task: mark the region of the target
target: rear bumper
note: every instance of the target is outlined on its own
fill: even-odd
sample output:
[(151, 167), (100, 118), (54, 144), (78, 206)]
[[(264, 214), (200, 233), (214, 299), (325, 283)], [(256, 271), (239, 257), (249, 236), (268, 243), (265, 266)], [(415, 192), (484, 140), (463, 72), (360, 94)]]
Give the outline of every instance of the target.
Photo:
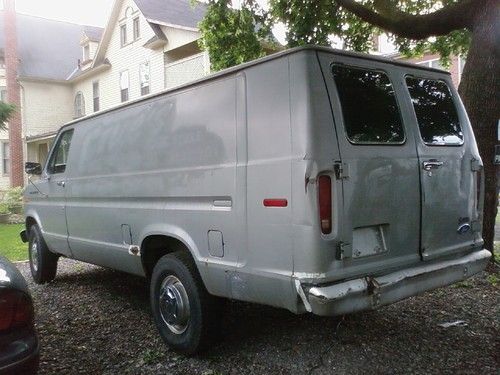
[(303, 299), (306, 309), (318, 315), (327, 316), (339, 315), (377, 308), (433, 289), (452, 284), (470, 277), (475, 274), (484, 270), (491, 256), (490, 251), (482, 249), (457, 259), (435, 262), (401, 270), (381, 276), (356, 279), (336, 284), (324, 286), (314, 286), (304, 290)]

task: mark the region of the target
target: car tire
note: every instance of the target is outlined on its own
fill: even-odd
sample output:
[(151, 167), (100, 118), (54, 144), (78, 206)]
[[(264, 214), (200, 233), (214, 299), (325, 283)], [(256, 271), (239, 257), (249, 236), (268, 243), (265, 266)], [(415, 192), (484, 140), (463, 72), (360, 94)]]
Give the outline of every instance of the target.
[(156, 264), (151, 277), (150, 292), (151, 307), (156, 325), (162, 338), (171, 349), (186, 355), (193, 355), (207, 349), (209, 344), (213, 343), (218, 331), (218, 324), (222, 310), (222, 300), (209, 294), (204, 285), (194, 262), (189, 253), (181, 251), (165, 255)]
[(51, 281), (56, 277), (58, 259), (58, 255), (51, 252), (48, 248), (44, 240), (39, 227), (35, 224), (29, 229), (29, 256), (30, 268), (33, 279), (37, 284), (43, 284)]

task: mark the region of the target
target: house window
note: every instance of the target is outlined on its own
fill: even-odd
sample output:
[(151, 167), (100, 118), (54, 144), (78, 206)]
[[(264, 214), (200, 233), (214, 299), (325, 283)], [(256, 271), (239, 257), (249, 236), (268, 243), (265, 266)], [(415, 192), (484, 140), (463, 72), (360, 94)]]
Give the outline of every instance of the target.
[(83, 117), (85, 114), (85, 102), (84, 97), (82, 92), (77, 92), (77, 93), (75, 97), (74, 107), (75, 111), (74, 112), (75, 118)]
[(11, 174), (10, 173), (10, 145), (8, 142), (4, 142), (1, 144), (2, 148), (2, 174), (7, 175)]
[(129, 100), (129, 75), (128, 71), (124, 71), (120, 73), (120, 82), (121, 98), (121, 102), (125, 102)]
[(4, 102), (7, 102), (7, 92), (6, 87), (0, 87), (0, 100)]
[(4, 55), (0, 55), (0, 68), (5, 68), (5, 59)]
[(128, 25), (124, 24), (120, 26), (120, 30), (121, 44), (122, 47), (126, 45), (127, 43), (127, 26)]
[(150, 93), (150, 71), (149, 62), (146, 62), (140, 65), (140, 77), (141, 91), (141, 95), (146, 95)]
[(133, 19), (133, 30), (134, 40), (136, 40), (140, 38), (140, 22), (139, 17), (137, 17)]
[(99, 88), (99, 83), (100, 82), (97, 81), (93, 82), (93, 108), (94, 112), (96, 112), (100, 110), (100, 100), (99, 95), (100, 97)]
[(90, 60), (90, 48), (88, 44), (86, 45), (85, 45), (83, 49), (84, 57), (84, 61), (86, 61)]
[(442, 66), (439, 60), (440, 59), (434, 59), (432, 60), (424, 61), (416, 63), (419, 65), (422, 65), (433, 68), (437, 69), (446, 70), (446, 68)]

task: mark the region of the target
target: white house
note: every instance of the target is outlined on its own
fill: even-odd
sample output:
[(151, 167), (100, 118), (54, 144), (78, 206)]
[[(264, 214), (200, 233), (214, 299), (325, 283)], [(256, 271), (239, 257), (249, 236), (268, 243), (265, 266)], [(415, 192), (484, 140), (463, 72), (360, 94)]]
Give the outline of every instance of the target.
[[(210, 72), (208, 55), (200, 50), (197, 42), (200, 36), (197, 26), (205, 14), (206, 5), (200, 3), (196, 4), (189, 0), (115, 0), (110, 17), (104, 29), (51, 20), (16, 13), (17, 50), (20, 65), (17, 74), (21, 98), (22, 132), (24, 144), (24, 161), (44, 162), (56, 132), (65, 122), (171, 87), (199, 78)], [(10, 161), (8, 132), (0, 132), (0, 191), (10, 185)], [(3, 92), (10, 89), (5, 82), (5, 70), (3, 62), (3, 50), (10, 47), (5, 45), (4, 22), (5, 12), (0, 11), (0, 88)]]

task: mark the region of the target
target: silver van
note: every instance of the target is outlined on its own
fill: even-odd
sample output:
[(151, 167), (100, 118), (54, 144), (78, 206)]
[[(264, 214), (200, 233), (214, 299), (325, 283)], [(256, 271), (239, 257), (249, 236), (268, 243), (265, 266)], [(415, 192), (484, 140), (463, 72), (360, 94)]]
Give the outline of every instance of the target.
[(69, 123), (61, 128), (45, 166), (27, 162), (27, 173), (41, 176), (26, 188), (26, 230), (20, 234), (29, 247), (32, 276), (38, 284), (55, 278), (58, 258), (62, 256), (147, 277), (150, 281), (150, 299), (155, 322), (164, 341), (176, 350), (190, 355), (208, 346), (219, 333), (224, 299), (243, 300), (287, 309), (293, 312), (328, 316), (372, 309), (468, 278), (484, 269), (492, 255), (482, 247), (481, 228), (484, 187), (481, 161), (467, 115), (447, 72), (372, 56), (316, 47), (304, 47), (289, 50), (212, 75), (207, 78)]

